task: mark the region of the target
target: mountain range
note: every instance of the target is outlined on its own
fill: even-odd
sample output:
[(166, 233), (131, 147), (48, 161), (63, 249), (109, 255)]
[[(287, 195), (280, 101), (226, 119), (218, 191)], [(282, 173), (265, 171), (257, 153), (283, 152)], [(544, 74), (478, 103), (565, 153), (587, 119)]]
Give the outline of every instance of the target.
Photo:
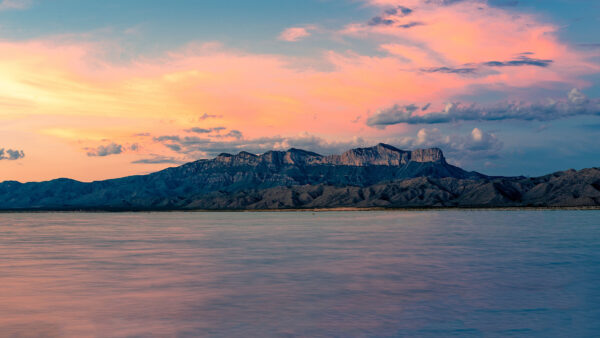
[(600, 168), (563, 171), (540, 177), (498, 177), (465, 170), (447, 163), (442, 150), (435, 148), (406, 151), (384, 144), (379, 144), (373, 147), (352, 149), (341, 154), (325, 156), (312, 152), (293, 148), (286, 151), (270, 151), (260, 155), (243, 152), (236, 154), (221, 154), (213, 159), (204, 159), (149, 174), (87, 183), (66, 179), (34, 183), (7, 181), (0, 183), (0, 210), (242, 210), (273, 209), (309, 209), (347, 207), (368, 208), (483, 207), (581, 207), (600, 206)]

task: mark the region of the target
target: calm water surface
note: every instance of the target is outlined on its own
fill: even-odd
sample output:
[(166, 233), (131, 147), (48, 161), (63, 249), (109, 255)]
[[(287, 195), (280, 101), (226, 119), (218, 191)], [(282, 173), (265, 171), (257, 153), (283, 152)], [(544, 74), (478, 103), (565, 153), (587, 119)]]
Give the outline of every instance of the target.
[(225, 337), (412, 336), (493, 336), (585, 337), (600, 336), (600, 211), (429, 211), (415, 212), (135, 213), (130, 214), (74, 213), (0, 214), (0, 336), (33, 337), (186, 337), (209, 336)]

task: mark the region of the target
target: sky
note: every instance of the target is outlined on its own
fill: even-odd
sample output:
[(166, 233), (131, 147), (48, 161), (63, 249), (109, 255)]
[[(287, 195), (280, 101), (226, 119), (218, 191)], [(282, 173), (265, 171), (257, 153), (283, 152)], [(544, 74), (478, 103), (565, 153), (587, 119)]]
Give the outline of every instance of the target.
[(293, 147), (329, 154), (384, 142), (403, 149), (441, 147), (450, 163), (492, 175), (540, 175), (560, 170), (600, 166), (600, 1), (590, 0), (357, 0), (158, 1), (0, 0), (0, 180), (41, 181), (63, 177), (89, 181), (148, 173), (226, 152), (284, 150)]

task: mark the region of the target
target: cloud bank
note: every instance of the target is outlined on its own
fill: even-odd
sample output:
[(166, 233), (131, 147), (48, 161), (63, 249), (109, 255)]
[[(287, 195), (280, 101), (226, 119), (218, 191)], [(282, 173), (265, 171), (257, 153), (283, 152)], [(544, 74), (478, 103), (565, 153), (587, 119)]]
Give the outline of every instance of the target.
[(544, 102), (536, 103), (512, 102), (503, 102), (490, 105), (456, 103), (448, 103), (442, 111), (423, 113), (422, 110), (426, 110), (430, 107), (424, 105), (422, 109), (413, 104), (407, 105), (396, 105), (380, 110), (366, 120), (367, 125), (374, 127), (383, 127), (402, 123), (411, 124), (436, 124), (467, 121), (493, 121), (512, 120), (535, 121), (547, 121), (582, 115), (600, 116), (600, 99), (590, 99), (577, 89), (571, 89), (566, 99), (558, 100), (549, 99)]

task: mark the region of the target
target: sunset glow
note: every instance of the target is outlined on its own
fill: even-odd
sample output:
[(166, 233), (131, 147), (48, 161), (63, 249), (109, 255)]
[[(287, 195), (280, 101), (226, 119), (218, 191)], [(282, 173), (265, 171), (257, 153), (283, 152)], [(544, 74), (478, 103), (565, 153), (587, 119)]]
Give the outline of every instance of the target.
[[(326, 153), (382, 141), (408, 148), (420, 144), (452, 148), (443, 137), (454, 135), (468, 137), (476, 130), (481, 134), (494, 136), (503, 146), (491, 145), (487, 151), (454, 159), (474, 169), (494, 171), (494, 158), (525, 159), (528, 152), (553, 148), (560, 135), (576, 135), (581, 125), (598, 125), (600, 54), (595, 35), (588, 33), (589, 42), (569, 37), (577, 24), (566, 27), (554, 17), (558, 12), (537, 13), (533, 6), (501, 6), (487, 1), (406, 1), (384, 0), (362, 1), (339, 0), (326, 6), (351, 6), (356, 20), (333, 15), (332, 20), (308, 22), (300, 19), (276, 30), (257, 32), (253, 41), (242, 42), (236, 36), (190, 39), (175, 46), (151, 35), (150, 23), (134, 16), (119, 28), (109, 23), (95, 27), (62, 27), (55, 32), (18, 37), (19, 23), (3, 24), (0, 33), (0, 148), (23, 151), (25, 157), (0, 161), (0, 180), (34, 181), (65, 177), (88, 181), (150, 172), (181, 163), (214, 156), (221, 152), (258, 152), (295, 146)], [(567, 94), (574, 88), (587, 100), (585, 114), (581, 108), (564, 118), (552, 118), (550, 112), (515, 126), (516, 115), (502, 125), (484, 118), (435, 125), (394, 122), (398, 115), (387, 115), (386, 121), (378, 115), (394, 106), (416, 105), (413, 116), (442, 113), (449, 103), (481, 106), (514, 103), (525, 105), (573, 99)], [(572, 150), (572, 166), (594, 166), (598, 150), (585, 149), (586, 144), (577, 135), (563, 144)], [(0, 17), (38, 15), (44, 6), (32, 1), (29, 5), (3, 7)], [(554, 169), (551, 156), (539, 167), (530, 167), (528, 174)], [(307, 12), (318, 11), (323, 4), (306, 1)], [(181, 24), (181, 29), (208, 29), (202, 25)], [(597, 128), (583, 128), (583, 133), (597, 135)], [(438, 139), (424, 139), (424, 135), (441, 134)], [(447, 153), (460, 152), (460, 144), (454, 149), (444, 149)], [(155, 46), (152, 51), (144, 51), (143, 44)], [(69, 6), (58, 0), (56, 6)]]

